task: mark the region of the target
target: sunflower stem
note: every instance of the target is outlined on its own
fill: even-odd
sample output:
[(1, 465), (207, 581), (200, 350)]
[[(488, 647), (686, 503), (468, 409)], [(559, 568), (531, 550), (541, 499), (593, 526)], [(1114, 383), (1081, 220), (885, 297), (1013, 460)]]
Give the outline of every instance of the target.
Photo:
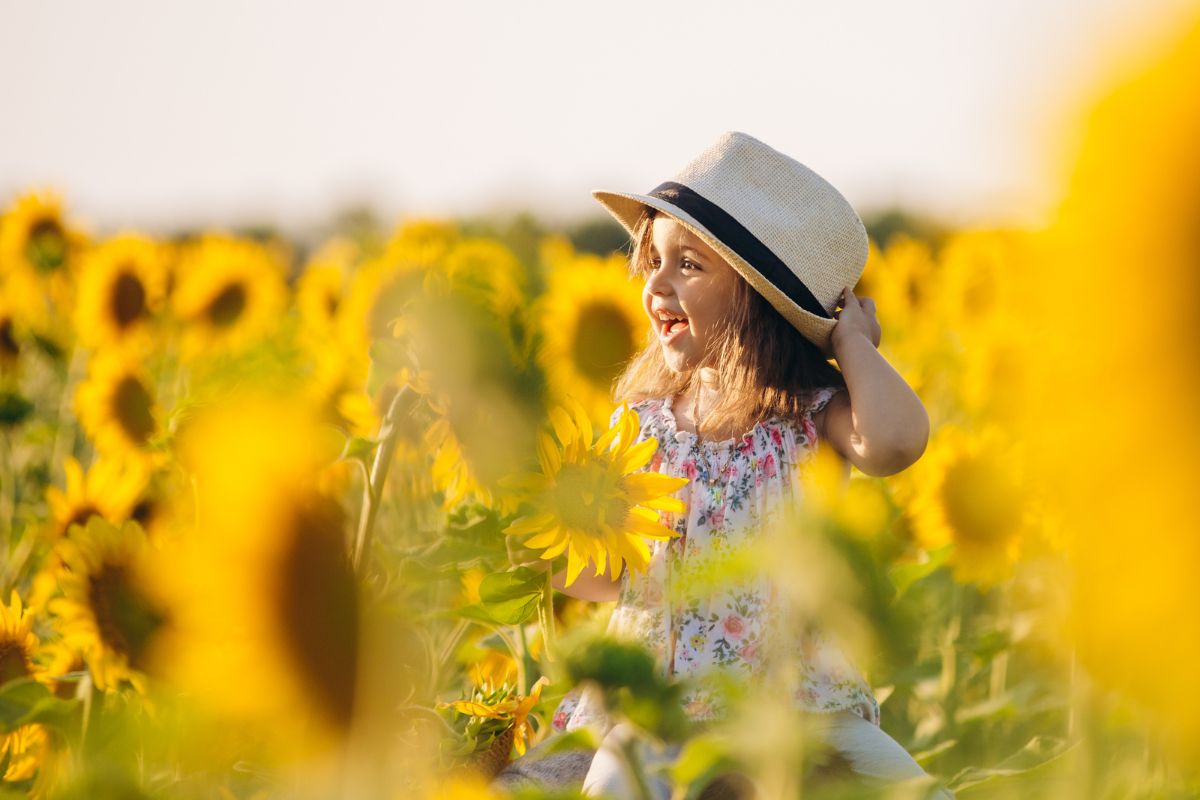
[(361, 576), (364, 567), (365, 553), (369, 550), (373, 531), (379, 508), (379, 502), (395, 450), (399, 430), (398, 419), (411, 411), (418, 395), (406, 384), (394, 395), (382, 422), (370, 477), (364, 488), (363, 509), (360, 516), (352, 559), (355, 572)]
[[(86, 353), (82, 347), (74, 346), (65, 379), (62, 393), (56, 415), (54, 438), (51, 447), (50, 465), (52, 469), (65, 459), (64, 448), (73, 453), (76, 433), (75, 416), (70, 412), (74, 396), (74, 388), (82, 378), (86, 365)], [(69, 430), (69, 436), (65, 434)]]
[(545, 580), (542, 587), (542, 596), (539, 608), (539, 622), (541, 626), (543, 639), (543, 649), (547, 663), (554, 663), (556, 659), (556, 633), (553, 600), (553, 575), (552, 570), (545, 570)]

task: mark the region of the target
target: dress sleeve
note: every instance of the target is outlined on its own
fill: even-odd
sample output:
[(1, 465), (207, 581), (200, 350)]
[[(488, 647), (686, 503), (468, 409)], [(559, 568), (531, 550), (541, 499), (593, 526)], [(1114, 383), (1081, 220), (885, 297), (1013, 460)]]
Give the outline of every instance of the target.
[(821, 410), (832, 398), (838, 391), (843, 391), (843, 387), (837, 386), (827, 386), (814, 389), (812, 392), (809, 403), (808, 414), (811, 415)]

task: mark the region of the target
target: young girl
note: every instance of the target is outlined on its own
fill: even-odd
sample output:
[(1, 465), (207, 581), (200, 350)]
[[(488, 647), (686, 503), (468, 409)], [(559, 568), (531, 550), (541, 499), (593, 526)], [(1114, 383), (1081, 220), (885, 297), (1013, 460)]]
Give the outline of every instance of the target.
[[(680, 492), (687, 511), (662, 514), (679, 536), (667, 542), (653, 542), (647, 575), (594, 576), (587, 569), (567, 588), (561, 572), (553, 581), (558, 589), (588, 600), (617, 600), (609, 632), (641, 641), (652, 651), (665, 675), (690, 679), (684, 710), (695, 720), (720, 719), (726, 712), (720, 691), (704, 679), (722, 671), (750, 677), (763, 668), (765, 650), (782, 649), (802, 661), (789, 700), (817, 721), (827, 740), (861, 776), (882, 781), (921, 776), (926, 773), (880, 726), (879, 707), (866, 683), (833, 642), (818, 632), (801, 634), (779, 624), (766, 578), (707, 593), (680, 593), (703, 569), (717, 568), (786, 504), (801, 501), (796, 473), (820, 445), (829, 445), (842, 460), (846, 478), (851, 464), (873, 477), (893, 474), (912, 464), (924, 451), (930, 424), (920, 400), (875, 349), (881, 337), (872, 302), (852, 294), (867, 257), (867, 236), (860, 219), (837, 190), (805, 166), (745, 133), (727, 132), (676, 175), (645, 195), (602, 191), (592, 193), (633, 236), (632, 271), (644, 280), (643, 303), (651, 327), (647, 345), (617, 381), (616, 394), (640, 414), (640, 439), (654, 437), (660, 446), (646, 469), (691, 479)], [(596, 723), (606, 735), (583, 780), (585, 795), (632, 796), (617, 748), (631, 730), (609, 722), (596, 691), (569, 694), (555, 715), (555, 728), (571, 729)], [(678, 750), (642, 753), (645, 760), (672, 758)], [(509, 770), (512, 786), (523, 769), (518, 761)], [(661, 781), (653, 787), (664, 798), (670, 791)], [(827, 362), (835, 356), (841, 372)]]

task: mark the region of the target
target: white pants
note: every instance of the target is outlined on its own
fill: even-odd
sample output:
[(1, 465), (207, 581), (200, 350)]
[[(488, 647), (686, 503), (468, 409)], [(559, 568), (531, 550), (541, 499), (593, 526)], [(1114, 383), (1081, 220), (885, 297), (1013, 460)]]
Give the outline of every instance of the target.
[[(814, 734), (819, 733), (834, 751), (840, 754), (850, 765), (853, 772), (868, 783), (884, 784), (928, 775), (903, 747), (884, 731), (850, 711), (810, 714)], [(611, 730), (602, 741), (584, 781), (583, 792), (586, 796), (608, 795), (614, 798), (630, 798), (638, 796), (619, 749), (634, 736), (634, 729), (627, 723), (620, 723)], [(638, 742), (636, 750), (644, 771), (648, 773), (655, 767), (672, 763), (679, 755), (680, 745), (669, 745), (658, 751), (644, 742)], [(662, 778), (647, 777), (651, 796), (665, 800), (670, 798), (671, 788)], [(940, 789), (930, 797), (952, 799), (954, 795), (944, 789)]]

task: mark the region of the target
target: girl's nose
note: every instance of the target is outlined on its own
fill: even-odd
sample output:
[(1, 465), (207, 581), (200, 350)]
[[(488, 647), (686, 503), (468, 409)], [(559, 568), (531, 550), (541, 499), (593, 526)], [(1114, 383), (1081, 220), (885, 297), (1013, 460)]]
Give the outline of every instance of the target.
[(661, 294), (670, 290), (670, 283), (665, 277), (665, 269), (661, 266), (657, 269), (652, 271), (648, 277), (646, 284), (649, 291), (654, 294)]

